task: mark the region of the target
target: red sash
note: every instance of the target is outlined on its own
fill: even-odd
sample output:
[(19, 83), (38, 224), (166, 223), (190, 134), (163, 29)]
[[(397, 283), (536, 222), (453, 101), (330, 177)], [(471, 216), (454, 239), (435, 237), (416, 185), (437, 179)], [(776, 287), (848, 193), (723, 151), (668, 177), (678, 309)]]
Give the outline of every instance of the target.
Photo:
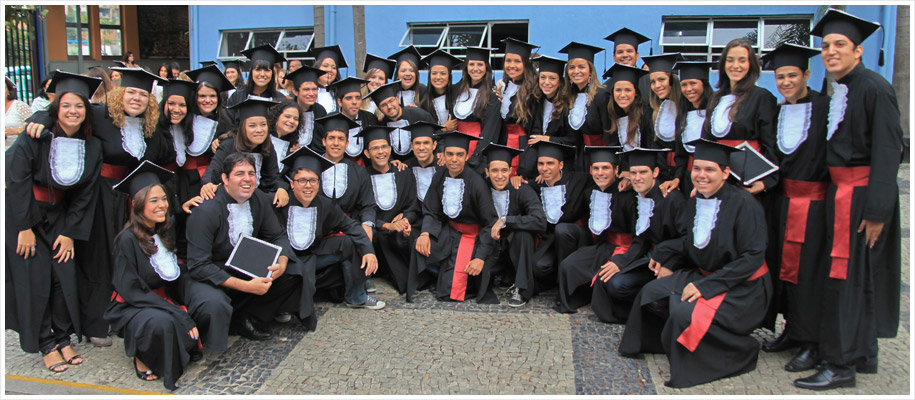
[(716, 141), (719, 142), (718, 143), (734, 147), (744, 142), (748, 142), (749, 145), (758, 152), (762, 151), (760, 146), (757, 140), (742, 140), (720, 139)]
[(358, 165), (362, 167), (365, 167), (365, 163), (364, 159), (361, 155), (359, 156), (354, 157), (347, 155), (349, 154), (344, 154), (344, 157), (351, 160), (352, 161)]
[(607, 146), (603, 135), (601, 134), (594, 135), (582, 133), (582, 137), (584, 142), (586, 146)]
[[(623, 254), (628, 250), (635, 235), (628, 233), (609, 232), (606, 236), (606, 241), (616, 246), (610, 257), (621, 254)], [(600, 270), (599, 270), (592, 279), (590, 286), (593, 286), (600, 275)]]
[(175, 172), (177, 172), (178, 168), (178, 166), (176, 162), (171, 163), (166, 165), (163, 165), (162, 167), (174, 173)]
[(669, 167), (674, 167), (676, 163), (675, 162), (675, 152), (671, 151), (667, 153), (666, 158), (666, 162)]
[(797, 284), (797, 279), (802, 246), (805, 242), (808, 214), (811, 201), (825, 201), (828, 182), (812, 182), (787, 179), (782, 179), (783, 195), (789, 199), (788, 211), (782, 250), (782, 255), (779, 279), (785, 281)]
[[(481, 135), (481, 122), (467, 122), (457, 121), (458, 125), (457, 130), (463, 133), (479, 138)], [(468, 152), (468, 156), (473, 155), (479, 141), (475, 140), (471, 140), (469, 144)]]
[[(505, 124), (505, 128), (507, 135), (506, 145), (516, 149), (520, 149), (520, 143), (522, 139), (527, 137), (527, 134), (519, 124)], [(511, 161), (511, 167), (510, 176), (514, 176), (517, 175), (517, 171), (519, 160), (519, 156), (514, 156)]]
[(43, 202), (52, 204), (56, 204), (60, 201), (64, 199), (64, 191), (55, 189), (49, 189), (33, 183), (32, 187), (35, 200)]
[[(691, 315), (691, 320), (690, 324), (681, 334), (676, 341), (692, 352), (695, 350), (710, 327), (716, 312), (726, 296), (727, 291), (709, 299), (702, 297), (698, 299)], [(767, 265), (764, 261), (762, 265), (747, 281), (752, 281), (760, 278), (769, 272)], [(711, 273), (700, 268), (699, 271), (703, 276), (709, 276)]]
[(450, 221), (449, 224), (452, 228), (461, 233), (454, 269), (450, 298), (457, 301), (464, 301), (467, 287), (468, 275), (465, 271), (466, 265), (471, 261), (473, 253), (475, 240), (480, 231), (480, 225), (476, 224), (466, 224)]
[(834, 201), (834, 236), (830, 255), (832, 259), (829, 278), (845, 280), (847, 276), (848, 261), (850, 256), (850, 230), (858, 228), (850, 225), (853, 191), (855, 187), (863, 187), (868, 185), (870, 170), (870, 166), (860, 166), (856, 167), (829, 167), (830, 176), (837, 189)]
[(181, 168), (185, 170), (197, 170), (200, 178), (202, 179), (203, 176), (210, 163), (211, 159), (210, 156), (206, 155), (195, 156), (187, 155), (185, 163)]
[(128, 171), (126, 166), (114, 165), (112, 164), (102, 163), (100, 175), (107, 178), (118, 180), (122, 180), (127, 175)]

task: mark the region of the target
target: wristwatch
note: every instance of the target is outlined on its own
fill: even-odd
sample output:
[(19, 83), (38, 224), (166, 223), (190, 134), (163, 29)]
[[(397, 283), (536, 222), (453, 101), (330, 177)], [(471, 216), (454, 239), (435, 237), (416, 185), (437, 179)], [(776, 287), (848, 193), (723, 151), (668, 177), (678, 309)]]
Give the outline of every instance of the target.
[(503, 224), (503, 229), (507, 223), (507, 219), (506, 216), (502, 216), (499, 218)]

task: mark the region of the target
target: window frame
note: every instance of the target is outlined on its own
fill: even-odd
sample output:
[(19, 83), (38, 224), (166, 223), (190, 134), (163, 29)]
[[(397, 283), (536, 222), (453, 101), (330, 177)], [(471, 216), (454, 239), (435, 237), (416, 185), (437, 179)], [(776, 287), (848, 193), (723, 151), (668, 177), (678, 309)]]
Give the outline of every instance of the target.
[(274, 27), (262, 28), (240, 29), (228, 29), (220, 30), (216, 56), (215, 58), (220, 61), (231, 60), (244, 57), (244, 55), (240, 53), (236, 55), (222, 55), (223, 49), (224, 35), (234, 33), (247, 33), (247, 38), (243, 50), (247, 50), (251, 47), (255, 34), (260, 33), (272, 33), (279, 32), (277, 40), (273, 45), (275, 48), (284, 41), (287, 32), (294, 32), (309, 31), (311, 35), (305, 49), (303, 50), (291, 50), (291, 51), (276, 49), (282, 55), (288, 60), (309, 60), (313, 58), (309, 57), (303, 57), (289, 56), (292, 54), (304, 53), (310, 50), (314, 43), (314, 38), (315, 34), (313, 26), (295, 26), (293, 27)]
[[(446, 51), (456, 57), (463, 60), (466, 56), (462, 51), (453, 51), (465, 48), (462, 46), (452, 46), (448, 43), (450, 30), (453, 27), (483, 27), (483, 32), (479, 47), (497, 48), (500, 46), (493, 46), (492, 41), (492, 37), (495, 25), (510, 24), (524, 24), (527, 31), (527, 37), (530, 38), (530, 20), (526, 19), (509, 19), (505, 20), (476, 20), (454, 21), (416, 22), (408, 22), (404, 35), (398, 45), (399, 48), (406, 48), (412, 44), (405, 42), (414, 28), (443, 27), (443, 31), (435, 45), (413, 45), (418, 48), (434, 49), (441, 49)], [(492, 52), (491, 59), (500, 59), (504, 58), (504, 53), (498, 53)], [(502, 69), (495, 69), (495, 62), (492, 62), (493, 66), (493, 71), (502, 71)]]
[[(102, 4), (98, 6), (97, 18), (99, 26), (99, 33), (100, 41), (99, 46), (100, 56), (104, 59), (121, 59), (125, 53), (126, 55), (124, 40), (124, 19), (123, 6), (118, 5), (119, 16), (120, 24), (103, 24), (101, 20), (101, 8), (110, 6), (107, 4)], [(120, 32), (120, 55), (108, 55), (104, 54), (102, 48), (103, 44), (101, 41), (101, 36), (102, 30), (116, 30)], [(135, 54), (135, 58), (137, 58), (138, 54)]]
[[(89, 5), (69, 4), (64, 6), (64, 10), (65, 28), (64, 35), (66, 42), (68, 59), (75, 59), (79, 57), (79, 49), (83, 42), (81, 35), (82, 31), (86, 31), (87, 39), (85, 42), (88, 49), (88, 53), (84, 52), (81, 57), (93, 57), (93, 43), (91, 29), (92, 14)], [(77, 54), (69, 54), (69, 39), (67, 36), (67, 28), (73, 28), (77, 30)], [(76, 16), (77, 22), (66, 22), (67, 12), (66, 6), (72, 6), (76, 7), (77, 12)], [(80, 23), (79, 21), (84, 14), (86, 18), (86, 23)], [(85, 6), (85, 12), (81, 9)]]

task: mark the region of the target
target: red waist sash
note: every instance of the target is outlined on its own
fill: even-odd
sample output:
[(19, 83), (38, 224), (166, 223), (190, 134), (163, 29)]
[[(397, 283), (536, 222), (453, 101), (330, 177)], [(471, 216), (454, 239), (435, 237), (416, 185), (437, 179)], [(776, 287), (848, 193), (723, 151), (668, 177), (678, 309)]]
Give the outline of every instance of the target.
[(598, 134), (594, 135), (583, 133), (582, 136), (584, 142), (586, 146), (606, 146), (606, 143), (603, 134)]
[[(698, 299), (691, 315), (691, 320), (690, 324), (681, 334), (676, 341), (692, 352), (695, 350), (710, 327), (716, 312), (728, 292), (724, 292), (709, 299), (702, 297)], [(764, 276), (768, 273), (768, 269), (767, 265), (764, 261), (762, 265), (747, 281), (753, 281)], [(703, 276), (707, 276), (713, 273), (700, 268), (699, 271)]]
[(797, 284), (797, 279), (802, 246), (805, 242), (808, 214), (811, 201), (825, 201), (828, 182), (814, 182), (782, 179), (783, 195), (789, 199), (788, 211), (786, 221), (785, 233), (782, 250), (782, 255), (779, 278), (784, 281)]
[(64, 197), (64, 191), (55, 189), (51, 189), (37, 185), (33, 183), (32, 187), (35, 200), (52, 204), (56, 204), (61, 201)]
[[(623, 254), (628, 250), (631, 245), (634, 235), (630, 233), (609, 232), (606, 236), (606, 241), (616, 246), (610, 257), (621, 254)], [(600, 275), (600, 271), (599, 269), (592, 279), (590, 286), (593, 286)]]
[(666, 160), (667, 166), (672, 167), (676, 166), (675, 159), (675, 152), (673, 151), (669, 151), (666, 156)]
[[(505, 124), (505, 128), (507, 135), (506, 145), (516, 149), (520, 149), (521, 140), (526, 139), (527, 134), (520, 124)], [(510, 176), (514, 176), (517, 175), (517, 171), (519, 160), (519, 156), (514, 156), (511, 161), (511, 167)]]
[(178, 168), (178, 166), (176, 162), (171, 163), (166, 165), (163, 165), (162, 167), (174, 173), (175, 172), (177, 172)]
[(829, 278), (845, 280), (847, 276), (848, 261), (850, 256), (850, 230), (858, 228), (851, 226), (851, 215), (852, 197), (854, 188), (868, 185), (870, 170), (870, 166), (860, 166), (856, 167), (829, 167), (830, 176), (837, 189), (834, 201), (834, 236), (830, 255), (832, 259)]
[(480, 231), (480, 225), (476, 224), (467, 224), (449, 221), (449, 224), (452, 228), (461, 233), (454, 269), (450, 298), (457, 301), (464, 301), (467, 287), (468, 275), (465, 271), (466, 265), (471, 261), (473, 253), (475, 240)]
[[(458, 126), (457, 130), (463, 133), (479, 138), (481, 135), (481, 122), (467, 122), (457, 121)], [(469, 144), (468, 152), (468, 156), (473, 155), (479, 141), (475, 140), (471, 140)]]
[(181, 168), (185, 170), (197, 170), (200, 178), (202, 178), (211, 161), (211, 157), (207, 155), (193, 156), (187, 154), (186, 160), (184, 164)]
[(102, 163), (100, 175), (107, 178), (118, 180), (122, 180), (127, 175), (128, 171), (126, 166), (114, 165), (112, 164)]

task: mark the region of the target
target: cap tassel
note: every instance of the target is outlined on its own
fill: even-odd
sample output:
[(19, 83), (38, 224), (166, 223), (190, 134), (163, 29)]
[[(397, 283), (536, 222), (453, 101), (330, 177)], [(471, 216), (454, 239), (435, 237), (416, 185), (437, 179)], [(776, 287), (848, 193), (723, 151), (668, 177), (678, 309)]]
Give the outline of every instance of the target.
[(879, 54), (878, 62), (878, 66), (883, 67), (884, 65), (885, 53), (884, 49), (885, 37), (885, 30), (882, 24), (881, 23), (879, 28), (881, 31), (881, 46)]
[(649, 56), (653, 56), (653, 42), (650, 38), (649, 40), (650, 48), (649, 46), (650, 52)]

